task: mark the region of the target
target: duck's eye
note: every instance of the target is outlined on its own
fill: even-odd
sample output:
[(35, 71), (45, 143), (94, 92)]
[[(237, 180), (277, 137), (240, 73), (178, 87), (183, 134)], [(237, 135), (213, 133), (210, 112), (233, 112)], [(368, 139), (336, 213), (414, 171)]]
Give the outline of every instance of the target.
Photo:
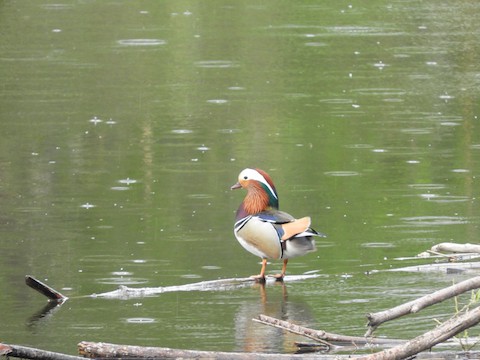
[(244, 179), (247, 180), (248, 178), (248, 176), (244, 176)]

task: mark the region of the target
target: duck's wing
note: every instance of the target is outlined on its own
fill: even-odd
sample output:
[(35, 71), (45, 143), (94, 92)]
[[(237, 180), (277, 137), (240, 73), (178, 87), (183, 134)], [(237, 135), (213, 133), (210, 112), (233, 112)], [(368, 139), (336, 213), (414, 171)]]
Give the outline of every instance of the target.
[(276, 224), (282, 224), (291, 222), (295, 220), (295, 218), (289, 214), (285, 212), (277, 210), (269, 210), (257, 214), (256, 216), (257, 216), (263, 221), (264, 221)]

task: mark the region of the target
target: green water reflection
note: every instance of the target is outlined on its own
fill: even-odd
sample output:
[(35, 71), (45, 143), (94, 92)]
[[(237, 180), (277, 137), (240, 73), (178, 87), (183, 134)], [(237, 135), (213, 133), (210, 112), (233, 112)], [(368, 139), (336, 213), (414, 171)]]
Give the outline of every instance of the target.
[[(453, 277), (435, 274), (380, 274), (365, 276), (365, 271), (403, 266), (393, 258), (414, 255), (441, 241), (477, 242), (479, 221), (476, 179), (479, 168), (479, 29), (475, 15), (480, 5), (471, 1), (375, 1), (367, 3), (292, 1), (217, 1), (72, 2), (4, 1), (0, 5), (0, 189), (1, 303), (4, 328), (0, 333), (2, 341), (74, 353), (77, 341), (86, 340), (216, 350), (291, 351), (292, 338), (249, 321), (261, 311), (334, 332), (363, 334), (366, 313), (379, 310), (450, 283)], [(241, 169), (248, 166), (262, 167), (273, 176), (283, 209), (297, 216), (312, 215), (312, 226), (329, 236), (317, 244), (320, 251), (289, 263), (290, 274), (317, 271), (321, 276), (315, 280), (266, 288), (266, 295), (257, 287), (232, 291), (167, 294), (158, 297), (121, 301), (74, 297), (112, 290), (122, 283), (131, 286), (168, 286), (210, 279), (248, 276), (258, 271), (258, 260), (242, 249), (233, 236), (233, 217), (243, 195), (229, 190)], [(31, 319), (46, 301), (23, 285), (24, 274), (33, 274), (73, 298), (48, 317)], [(452, 304), (420, 314), (413, 326), (409, 320), (385, 327), (382, 334), (407, 338), (433, 326), (432, 314), (446, 314), (453, 309)], [(273, 263), (269, 270), (276, 271), (281, 264)]]

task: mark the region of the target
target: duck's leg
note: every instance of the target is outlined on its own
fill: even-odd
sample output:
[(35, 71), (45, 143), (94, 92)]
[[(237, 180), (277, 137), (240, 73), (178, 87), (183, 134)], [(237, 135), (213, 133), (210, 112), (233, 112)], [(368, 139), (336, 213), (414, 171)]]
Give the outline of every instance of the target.
[(262, 265), (261, 270), (259, 275), (250, 276), (253, 278), (258, 282), (261, 283), (265, 283), (265, 274), (267, 262), (267, 259), (263, 258), (265, 259), (262, 259)]
[(286, 273), (287, 263), (288, 265), (288, 259), (284, 259), (283, 262), (282, 270), (280, 274), (273, 275), (277, 281), (283, 281), (283, 279)]

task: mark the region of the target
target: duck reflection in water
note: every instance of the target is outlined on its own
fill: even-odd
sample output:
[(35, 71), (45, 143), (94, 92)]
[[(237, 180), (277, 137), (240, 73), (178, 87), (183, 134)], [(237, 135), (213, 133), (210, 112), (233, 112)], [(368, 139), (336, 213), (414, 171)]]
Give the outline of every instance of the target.
[(312, 313), (308, 304), (300, 299), (292, 299), (288, 297), (287, 286), (284, 282), (276, 282), (273, 286), (268, 286), (268, 294), (264, 283), (258, 283), (254, 285), (253, 289), (259, 291), (259, 297), (254, 299), (245, 299), (240, 305), (237, 311), (234, 319), (235, 323), (235, 340), (237, 348), (236, 351), (265, 353), (272, 352), (294, 353), (297, 349), (295, 346), (295, 341), (304, 341), (305, 338), (283, 330), (252, 321), (252, 319), (257, 317), (262, 314), (284, 320), (302, 324), (308, 326), (314, 322)]

